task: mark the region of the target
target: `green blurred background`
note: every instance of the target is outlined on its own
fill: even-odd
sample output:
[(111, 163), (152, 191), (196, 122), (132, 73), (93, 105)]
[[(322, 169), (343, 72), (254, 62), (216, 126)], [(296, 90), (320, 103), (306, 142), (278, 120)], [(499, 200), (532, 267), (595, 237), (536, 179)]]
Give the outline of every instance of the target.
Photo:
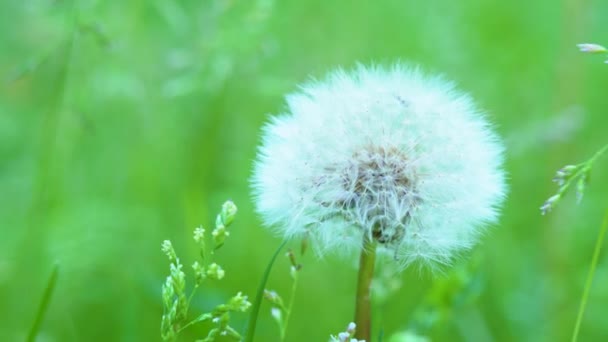
[[(570, 339), (593, 247), (606, 205), (608, 160), (600, 161), (582, 204), (569, 195), (548, 217), (540, 216), (539, 205), (556, 190), (550, 180), (559, 166), (584, 160), (608, 141), (607, 86), (608, 70), (601, 57), (577, 53), (575, 43), (589, 42), (608, 43), (607, 16), (608, 2), (567, 0), (511, 1), (345, 1), (201, 0), (101, 1), (3, 0), (0, 6), (0, 341), (22, 341), (30, 327), (53, 263), (60, 263), (59, 279), (39, 336), (39, 341), (157, 341), (162, 311), (160, 289), (169, 265), (159, 246), (162, 240), (170, 238), (187, 266), (197, 255), (190, 233), (199, 224), (209, 228), (224, 199), (233, 199), (240, 209), (231, 237), (217, 258), (228, 273), (222, 283), (208, 283), (197, 299), (193, 314), (226, 300), (239, 290), (253, 297), (264, 267), (281, 240), (262, 227), (253, 211), (248, 182), (262, 123), (284, 108), (283, 96), (302, 82), (339, 66), (351, 67), (357, 62), (412, 61), (454, 80), (486, 109), (506, 143), (510, 192), (500, 224), (490, 230), (478, 248), (454, 272), (435, 278), (411, 269), (398, 276), (404, 285), (377, 309), (375, 331), (396, 332), (414, 328), (437, 341), (562, 341)], [(326, 341), (330, 333), (340, 332), (352, 318), (356, 262), (305, 255), (287, 341)], [(605, 341), (608, 337), (608, 258), (602, 256), (582, 327), (581, 341)], [(279, 260), (268, 285), (288, 297), (291, 284), (287, 260)], [(265, 305), (258, 329), (257, 341), (278, 341), (278, 333)], [(190, 329), (184, 341), (203, 335), (206, 326)], [(241, 329), (247, 316), (234, 314), (234, 326)]]

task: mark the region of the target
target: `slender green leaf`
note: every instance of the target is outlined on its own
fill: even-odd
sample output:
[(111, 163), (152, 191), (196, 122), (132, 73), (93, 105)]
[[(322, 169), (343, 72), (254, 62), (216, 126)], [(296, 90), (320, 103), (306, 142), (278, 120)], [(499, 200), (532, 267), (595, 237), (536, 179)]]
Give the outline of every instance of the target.
[(572, 342), (576, 342), (578, 339), (578, 334), (579, 334), (581, 325), (589, 295), (597, 267), (598, 262), (601, 249), (606, 233), (608, 229), (608, 210), (607, 208), (603, 221), (602, 226), (598, 235), (592, 259), (583, 294), (581, 301), (577, 318), (572, 338)]
[(285, 240), (277, 249), (269, 262), (261, 280), (258, 289), (255, 300), (253, 304), (244, 340), (246, 342), (252, 342), (255, 332), (258, 317), (261, 304), (264, 294), (264, 290), (271, 271), (274, 264), (280, 252), (286, 244), (288, 240)]
[(30, 342), (34, 341), (37, 335), (43, 320), (49, 304), (57, 281), (59, 266), (57, 263), (53, 267), (51, 274), (47, 282), (46, 288), (44, 292), (33, 324), (28, 335), (27, 341)]

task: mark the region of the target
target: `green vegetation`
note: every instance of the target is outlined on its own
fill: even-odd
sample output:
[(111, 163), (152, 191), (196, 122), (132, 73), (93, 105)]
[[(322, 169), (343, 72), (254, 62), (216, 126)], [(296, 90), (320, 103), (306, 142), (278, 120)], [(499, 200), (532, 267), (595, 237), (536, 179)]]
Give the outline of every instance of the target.
[[(510, 192), (499, 225), (490, 229), (477, 248), (456, 267), (437, 279), (412, 268), (397, 276), (397, 283), (382, 281), (383, 304), (375, 307), (374, 330), (390, 342), (392, 333), (427, 335), (434, 341), (566, 341), (572, 337), (597, 238), (608, 201), (608, 158), (598, 158), (580, 205), (574, 196), (564, 196), (550, 214), (541, 216), (538, 208), (556, 189), (550, 178), (564, 165), (583, 161), (608, 143), (608, 98), (604, 92), (608, 71), (603, 57), (579, 53), (576, 43), (608, 44), (606, 21), (608, 3), (537, 1), (384, 1), (380, 2), (236, 0), (178, 1), (0, 1), (0, 150), (0, 341), (25, 340), (34, 328), (41, 340), (72, 341), (159, 341), (163, 305), (161, 287), (167, 275), (167, 258), (160, 250), (160, 242), (170, 240), (190, 275), (190, 262), (200, 257), (200, 246), (192, 242), (193, 227), (209, 225), (227, 198), (239, 205), (238, 221), (231, 226), (229, 242), (213, 258), (227, 272), (221, 282), (205, 282), (189, 304), (189, 321), (225, 302), (241, 291), (252, 302), (269, 260), (282, 241), (261, 226), (253, 208), (248, 182), (261, 126), (270, 114), (284, 109), (283, 96), (301, 82), (339, 66), (351, 67), (358, 62), (389, 63), (398, 59), (417, 63), (427, 70), (443, 73), (476, 98), (505, 140)], [(297, 260), (302, 264), (284, 341), (327, 341), (330, 335), (345, 331), (353, 317), (357, 265), (331, 256), (321, 260), (309, 253)], [(603, 341), (607, 335), (606, 310), (608, 302), (608, 257), (599, 253), (577, 337), (581, 341)], [(288, 258), (278, 257), (266, 286), (291, 300), (293, 281)], [(270, 312), (272, 304), (264, 301), (257, 323), (255, 341), (279, 341), (280, 330)], [(180, 333), (180, 340), (189, 341), (206, 336), (212, 324), (195, 324)], [(248, 312), (231, 315), (229, 325), (242, 334), (246, 329)], [(292, 241), (285, 247), (298, 250), (300, 241)]]

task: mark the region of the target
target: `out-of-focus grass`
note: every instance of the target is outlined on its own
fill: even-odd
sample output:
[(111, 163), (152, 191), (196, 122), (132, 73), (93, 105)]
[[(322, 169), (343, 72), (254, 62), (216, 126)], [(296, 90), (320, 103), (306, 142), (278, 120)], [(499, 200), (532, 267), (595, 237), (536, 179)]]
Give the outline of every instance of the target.
[[(213, 216), (225, 198), (232, 198), (241, 208), (230, 239), (218, 257), (228, 272), (222, 288), (206, 288), (195, 304), (207, 309), (240, 290), (253, 296), (264, 267), (280, 240), (259, 225), (249, 196), (248, 181), (260, 127), (269, 114), (282, 111), (284, 94), (309, 77), (321, 77), (328, 69), (363, 62), (389, 63), (397, 59), (417, 62), (428, 70), (442, 72), (468, 90), (489, 113), (506, 142), (511, 191), (500, 226), (491, 230), (477, 250), (481, 257), (478, 275), (482, 287), (479, 300), (467, 305), (477, 313), (472, 320), (461, 308), (431, 330), (433, 340), (451, 340), (488, 333), (495, 340), (564, 340), (570, 336), (608, 189), (605, 173), (608, 161), (600, 162), (581, 206), (567, 198), (550, 216), (540, 217), (538, 207), (554, 189), (550, 181), (554, 171), (566, 163), (582, 161), (608, 140), (605, 90), (608, 68), (600, 59), (576, 53), (576, 42), (608, 42), (606, 23), (607, 4), (570, 1), (466, 1), (450, 2), (388, 1), (364, 4), (345, 1), (128, 1), (32, 1), (0, 2), (0, 190), (0, 340), (24, 339), (33, 321), (48, 274), (56, 261), (63, 267), (40, 334), (49, 340), (159, 340), (160, 286), (168, 270), (159, 243), (169, 237), (184, 255), (194, 256), (190, 233), (197, 224), (212, 225)], [(305, 258), (288, 338), (293, 341), (322, 341), (352, 320), (355, 263), (331, 258), (320, 261), (310, 255)], [(404, 288), (384, 305), (381, 324), (387, 332), (406, 328), (434, 282), (412, 270), (403, 274)], [(605, 319), (608, 296), (608, 266), (602, 257), (581, 330), (581, 340), (600, 340), (608, 334)], [(287, 294), (290, 283), (285, 260), (278, 264), (270, 280), (273, 287)], [(271, 318), (265, 314), (258, 327), (259, 341), (276, 341), (277, 331)]]

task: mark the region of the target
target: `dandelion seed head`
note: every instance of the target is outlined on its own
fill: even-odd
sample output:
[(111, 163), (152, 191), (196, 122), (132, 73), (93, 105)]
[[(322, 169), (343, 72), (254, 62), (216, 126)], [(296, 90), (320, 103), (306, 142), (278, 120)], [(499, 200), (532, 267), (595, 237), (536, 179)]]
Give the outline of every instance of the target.
[(389, 68), (360, 66), (351, 72), (340, 70), (331, 73), (325, 80), (309, 82), (287, 97), (287, 111), (271, 119), (264, 129), (252, 181), (257, 210), (266, 224), (273, 227), (287, 238), (309, 236), (318, 253), (334, 251), (348, 254), (361, 248), (364, 234), (378, 242), (380, 249), (404, 266), (416, 262), (431, 266), (447, 264), (460, 252), (471, 247), (487, 224), (494, 222), (505, 192), (502, 144), (470, 97), (454, 89), (453, 85), (440, 77), (427, 76), (418, 69), (399, 64)]

